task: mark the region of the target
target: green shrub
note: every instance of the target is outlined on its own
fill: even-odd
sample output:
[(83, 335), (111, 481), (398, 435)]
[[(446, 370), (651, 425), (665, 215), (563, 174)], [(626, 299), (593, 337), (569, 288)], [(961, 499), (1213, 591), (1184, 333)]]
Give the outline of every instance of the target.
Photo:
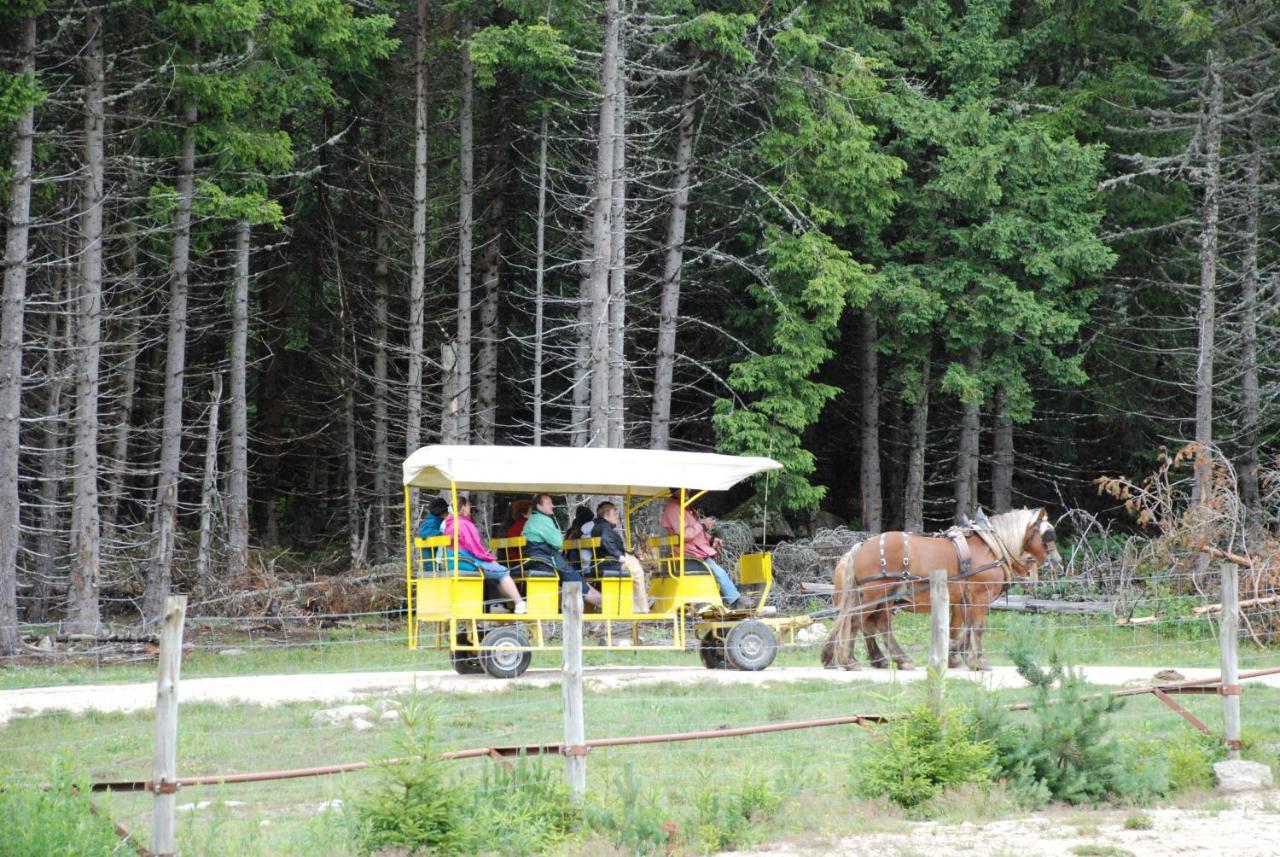
[(746, 774), (739, 785), (726, 787), (724, 782), (718, 779), (711, 781), (694, 798), (694, 817), (691, 836), (697, 846), (706, 851), (735, 850), (745, 843), (751, 824), (773, 816), (782, 802), (777, 794), (763, 779)]
[(75, 783), (61, 763), (55, 763), (50, 773), (51, 785), (47, 788), (27, 783), (0, 783), (0, 853), (8, 857), (46, 857), (51, 854), (63, 857), (94, 857), (116, 854), (127, 848), (115, 834), (109, 820), (92, 814), (87, 783)]
[(1123, 824), (1124, 830), (1150, 830), (1154, 828), (1154, 823), (1151, 817), (1143, 813), (1139, 813), (1126, 817)]
[(1182, 728), (1161, 748), (1170, 766), (1170, 787), (1172, 791), (1211, 788), (1214, 784), (1212, 764), (1225, 757), (1225, 751), (1218, 737)]
[(384, 849), (402, 849), (410, 853), (441, 854), (456, 852), (460, 837), (460, 796), (447, 783), (445, 764), (431, 739), (434, 723), (433, 712), (415, 699), (404, 706), (402, 713), (404, 732), (397, 744), (404, 762), (381, 766), (381, 785), (355, 804), (357, 845), (363, 855)]
[(990, 704), (977, 713), (978, 735), (994, 742), (1000, 772), (1019, 799), (1027, 806), (1038, 807), (1056, 799), (1072, 803), (1095, 803), (1110, 797), (1144, 801), (1166, 793), (1170, 787), (1168, 762), (1161, 753), (1132, 742), (1122, 744), (1111, 737), (1111, 715), (1122, 707), (1123, 699), (1106, 695), (1090, 698), (1086, 693), (1082, 677), (1062, 664), (1055, 653), (1048, 669), (1041, 669), (1023, 647), (1010, 652), (1019, 673), (1032, 685), (1031, 723), (1017, 723), (1003, 710)]
[(569, 791), (558, 768), (537, 759), (520, 758), (510, 768), (491, 764), (484, 769), (480, 783), (471, 789), (455, 789), (463, 794), (461, 810), (464, 819), (456, 843), (457, 851), (496, 853), (507, 855), (535, 854), (549, 849), (561, 841), (577, 824), (581, 814), (571, 801)]
[(988, 781), (994, 772), (992, 742), (975, 738), (975, 728), (962, 709), (948, 709), (939, 716), (926, 705), (920, 705), (904, 718), (893, 721), (874, 740), (858, 790), (866, 797), (886, 796), (905, 808), (913, 808), (931, 799), (944, 787), (955, 784)]
[(632, 854), (660, 854), (666, 851), (670, 834), (663, 826), (664, 818), (659, 800), (654, 793), (643, 789), (632, 765), (628, 762), (614, 781), (614, 798), (606, 804), (589, 806), (585, 813), (587, 825), (614, 845)]

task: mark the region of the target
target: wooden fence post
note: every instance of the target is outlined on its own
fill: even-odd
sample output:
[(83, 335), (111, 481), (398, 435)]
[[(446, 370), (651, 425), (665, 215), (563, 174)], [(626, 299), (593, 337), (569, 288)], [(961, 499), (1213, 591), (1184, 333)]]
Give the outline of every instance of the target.
[(1239, 623), (1238, 569), (1235, 564), (1221, 561), (1220, 566), (1222, 604), (1220, 626), (1221, 690), (1225, 741), (1230, 759), (1237, 761), (1240, 757), (1241, 720), (1240, 697), (1242, 690), (1238, 677), (1237, 647)]
[(929, 579), (931, 626), (930, 652), (927, 676), (930, 705), (935, 714), (941, 715), (943, 706), (945, 670), (948, 662), (950, 633), (949, 610), (949, 593), (946, 568), (936, 568), (929, 571)]
[(159, 665), (155, 714), (155, 742), (152, 773), (153, 809), (153, 825), (151, 850), (155, 857), (165, 857), (174, 853), (175, 811), (177, 785), (176, 752), (178, 717), (178, 688), (182, 651), (182, 643), (187, 596), (169, 596), (166, 601), (160, 640)]
[(562, 692), (564, 727), (564, 748), (566, 780), (573, 800), (580, 804), (585, 797), (586, 781), (585, 728), (582, 687), (582, 635), (583, 631), (581, 583), (574, 581), (562, 582), (563, 647)]

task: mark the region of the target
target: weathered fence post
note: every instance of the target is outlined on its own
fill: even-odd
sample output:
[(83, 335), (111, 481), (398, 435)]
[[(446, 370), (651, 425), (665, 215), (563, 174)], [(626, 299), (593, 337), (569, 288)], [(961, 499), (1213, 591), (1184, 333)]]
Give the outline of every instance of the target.
[(155, 857), (166, 857), (173, 854), (175, 826), (174, 817), (177, 790), (176, 753), (178, 714), (178, 686), (180, 671), (184, 622), (187, 596), (169, 596), (166, 601), (160, 640), (159, 665), (155, 714), (155, 742), (152, 773), (153, 809), (153, 824), (151, 850)]
[(586, 762), (585, 729), (582, 688), (582, 636), (583, 630), (581, 584), (575, 581), (562, 583), (563, 646), (562, 691), (564, 726), (564, 748), (566, 780), (573, 800), (578, 803), (584, 799), (586, 786)]
[(1221, 590), (1220, 647), (1222, 704), (1225, 738), (1229, 759), (1236, 760), (1240, 759), (1241, 740), (1241, 724), (1240, 697), (1242, 690), (1238, 677), (1237, 647), (1239, 624), (1238, 567), (1233, 563), (1220, 562)]
[(945, 671), (948, 663), (950, 633), (949, 610), (949, 593), (946, 568), (936, 568), (929, 571), (929, 581), (931, 624), (930, 652), (927, 677), (929, 689), (929, 699), (931, 707), (936, 714), (941, 714), (943, 705)]

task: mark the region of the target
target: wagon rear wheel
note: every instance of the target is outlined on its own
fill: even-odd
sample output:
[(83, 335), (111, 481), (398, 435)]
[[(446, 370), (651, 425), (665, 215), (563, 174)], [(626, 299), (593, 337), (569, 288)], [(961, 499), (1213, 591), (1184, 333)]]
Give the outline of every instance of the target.
[(518, 677), (526, 671), (532, 659), (532, 652), (523, 647), (531, 645), (528, 637), (522, 626), (504, 625), (490, 629), (482, 639), (482, 644), (492, 649), (480, 653), (483, 670), (493, 677), (507, 679)]
[(736, 669), (746, 671), (758, 671), (767, 668), (775, 659), (778, 648), (777, 636), (770, 626), (758, 620), (748, 619), (733, 626), (725, 635), (724, 648), (724, 655), (729, 665)]
[[(475, 651), (464, 651), (450, 650), (450, 660), (455, 672), (461, 675), (479, 674), (484, 672), (484, 668), (481, 662), (480, 653)], [(467, 646), (474, 645), (466, 631), (459, 631), (456, 637), (456, 644), (460, 646)]]
[(709, 669), (727, 669), (724, 645), (711, 631), (700, 639), (698, 649), (700, 658), (704, 666)]

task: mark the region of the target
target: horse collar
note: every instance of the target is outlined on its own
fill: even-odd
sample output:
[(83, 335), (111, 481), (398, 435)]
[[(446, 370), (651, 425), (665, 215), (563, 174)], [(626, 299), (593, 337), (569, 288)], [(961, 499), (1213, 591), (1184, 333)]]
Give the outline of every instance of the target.
[(971, 552), (967, 542), (967, 533), (959, 527), (953, 527), (946, 532), (947, 537), (951, 540), (955, 548), (959, 562), (959, 574), (961, 578), (969, 576), (971, 562)]

